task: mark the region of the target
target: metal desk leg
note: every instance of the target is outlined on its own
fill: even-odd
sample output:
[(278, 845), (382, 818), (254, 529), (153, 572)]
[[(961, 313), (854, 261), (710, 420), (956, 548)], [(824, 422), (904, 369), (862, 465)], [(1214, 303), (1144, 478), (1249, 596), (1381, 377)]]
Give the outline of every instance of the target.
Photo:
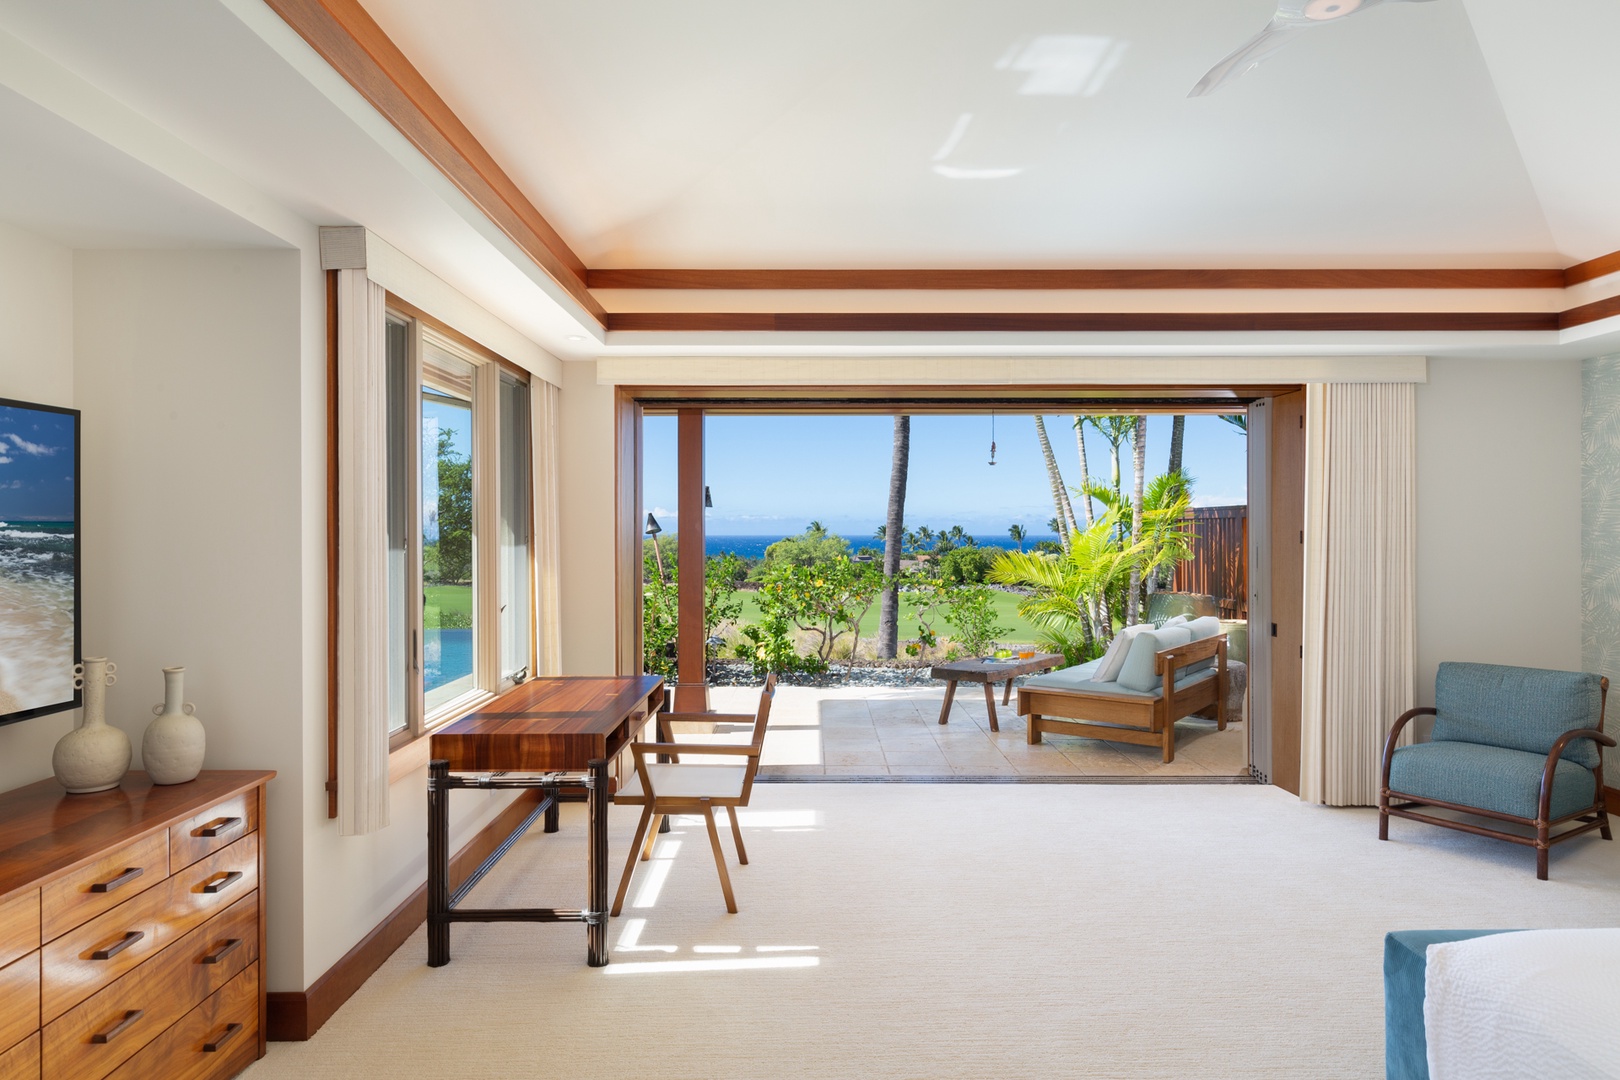
[(543, 831), (548, 834), (559, 832), (560, 809), (559, 802), (555, 797), (554, 791), (552, 801), (545, 811), (544, 816)]
[(589, 874), (587, 908), (588, 966), (605, 967), (609, 962), (607, 938), (608, 906), (608, 880), (607, 811), (609, 806), (607, 761), (603, 759), (590, 760), (590, 783), (587, 794), (589, 846)]
[(444, 966), (450, 961), (449, 886), (449, 825), (448, 796), (449, 762), (440, 759), (430, 762), (428, 785), (428, 829), (427, 910), (428, 964), (432, 967)]

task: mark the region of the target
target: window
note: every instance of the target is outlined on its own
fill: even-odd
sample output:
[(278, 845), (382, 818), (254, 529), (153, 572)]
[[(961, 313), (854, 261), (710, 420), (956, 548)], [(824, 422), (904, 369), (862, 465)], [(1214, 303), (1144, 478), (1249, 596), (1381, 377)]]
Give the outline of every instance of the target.
[(392, 746), (408, 741), (530, 675), (533, 651), (528, 386), (522, 378), (416, 319), (389, 312), (387, 337), (388, 427), (389, 734)]

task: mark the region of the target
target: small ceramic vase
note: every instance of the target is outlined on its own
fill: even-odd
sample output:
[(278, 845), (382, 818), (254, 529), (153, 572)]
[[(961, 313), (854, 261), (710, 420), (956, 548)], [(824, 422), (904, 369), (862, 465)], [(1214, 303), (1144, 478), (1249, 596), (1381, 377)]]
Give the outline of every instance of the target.
[(147, 728), (143, 738), (142, 751), (144, 767), (153, 783), (160, 785), (179, 784), (193, 780), (201, 770), (205, 753), (205, 730), (200, 720), (195, 717), (195, 706), (183, 702), (183, 683), (184, 667), (163, 668), (165, 683), (165, 702), (152, 708), (157, 717)]
[(120, 729), (105, 723), (105, 688), (116, 681), (116, 665), (102, 657), (88, 658), (74, 668), (75, 687), (82, 687), (84, 692), (81, 724), (57, 742), (53, 755), (53, 769), (58, 779), (70, 794), (88, 793), (106, 790), (117, 786), (130, 766), (131, 748), (128, 736)]

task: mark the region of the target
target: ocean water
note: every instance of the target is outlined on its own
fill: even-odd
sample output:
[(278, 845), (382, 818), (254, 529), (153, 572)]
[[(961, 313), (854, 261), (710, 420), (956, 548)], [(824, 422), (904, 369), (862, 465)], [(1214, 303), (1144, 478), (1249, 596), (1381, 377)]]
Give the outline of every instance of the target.
[(0, 714), (69, 702), (74, 694), (73, 682), (75, 605), (74, 600), (76, 530), (74, 522), (0, 522)]
[[(786, 537), (780, 535), (707, 535), (705, 539), (706, 552), (710, 557), (729, 552), (745, 558), (763, 558), (766, 547)], [(1018, 546), (1004, 534), (999, 536), (975, 536), (977, 546), (1013, 550)], [(852, 552), (864, 547), (880, 548), (879, 542), (872, 536), (862, 538), (846, 537)], [(1027, 537), (1024, 542), (1024, 550), (1032, 550), (1037, 540), (1057, 540), (1056, 534), (1040, 534)], [(674, 539), (674, 533), (662, 542), (667, 545)]]

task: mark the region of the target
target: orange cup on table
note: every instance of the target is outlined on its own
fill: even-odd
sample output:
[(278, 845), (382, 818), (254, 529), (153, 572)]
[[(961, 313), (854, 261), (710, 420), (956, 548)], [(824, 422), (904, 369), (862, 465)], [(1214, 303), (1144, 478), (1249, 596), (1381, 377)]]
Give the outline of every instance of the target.
[(1019, 659), (1026, 660), (1033, 659), (1036, 654), (1035, 650), (1031, 649), (1021, 649), (1017, 654)]

